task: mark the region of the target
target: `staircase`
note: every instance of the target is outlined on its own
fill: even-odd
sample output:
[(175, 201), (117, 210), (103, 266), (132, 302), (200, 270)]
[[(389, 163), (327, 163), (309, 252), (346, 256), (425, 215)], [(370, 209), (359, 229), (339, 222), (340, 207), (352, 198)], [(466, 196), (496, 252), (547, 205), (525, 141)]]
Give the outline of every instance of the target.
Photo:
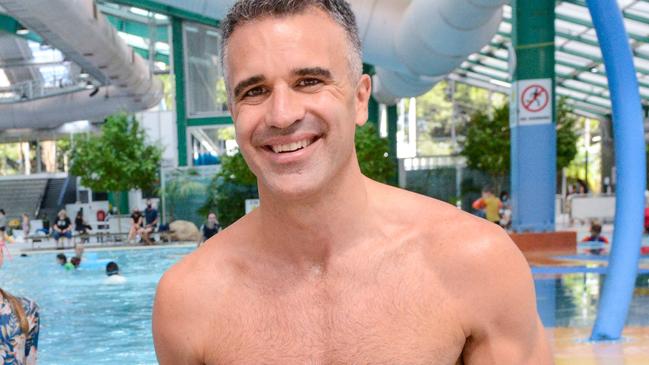
[[(43, 198), (40, 204), (40, 217), (47, 216), (51, 222), (54, 220), (59, 210), (65, 207), (65, 204), (74, 203), (76, 200), (76, 179), (73, 177), (69, 178), (52, 178), (47, 181), (47, 184)], [(68, 213), (69, 217), (71, 214), (69, 211)]]
[(23, 213), (28, 213), (33, 219), (39, 208), (44, 195), (48, 181), (48, 178), (26, 178), (24, 179), (4, 179), (0, 180), (0, 208), (4, 209), (7, 215), (8, 220), (20, 218)]

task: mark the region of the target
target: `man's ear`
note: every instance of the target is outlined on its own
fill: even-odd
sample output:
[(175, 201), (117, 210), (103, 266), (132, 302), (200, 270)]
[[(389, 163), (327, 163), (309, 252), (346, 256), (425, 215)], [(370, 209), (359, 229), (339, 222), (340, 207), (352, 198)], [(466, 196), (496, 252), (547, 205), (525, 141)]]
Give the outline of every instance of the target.
[(368, 107), (369, 99), (371, 96), (371, 79), (369, 75), (363, 74), (360, 79), (357, 85), (355, 93), (356, 103), (356, 119), (355, 121), (356, 125), (360, 126), (364, 125), (367, 121), (368, 117)]

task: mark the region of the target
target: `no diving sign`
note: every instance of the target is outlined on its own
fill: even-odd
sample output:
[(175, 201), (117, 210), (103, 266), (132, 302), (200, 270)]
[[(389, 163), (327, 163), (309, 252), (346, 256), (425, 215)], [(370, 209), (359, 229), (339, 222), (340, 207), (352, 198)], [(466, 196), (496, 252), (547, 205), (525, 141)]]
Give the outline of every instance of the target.
[(516, 90), (518, 109), (517, 107), (518, 117), (518, 125), (526, 125), (545, 124), (552, 123), (553, 100), (553, 96), (551, 91), (552, 83), (551, 79), (535, 79), (531, 80), (521, 80), (516, 82)]

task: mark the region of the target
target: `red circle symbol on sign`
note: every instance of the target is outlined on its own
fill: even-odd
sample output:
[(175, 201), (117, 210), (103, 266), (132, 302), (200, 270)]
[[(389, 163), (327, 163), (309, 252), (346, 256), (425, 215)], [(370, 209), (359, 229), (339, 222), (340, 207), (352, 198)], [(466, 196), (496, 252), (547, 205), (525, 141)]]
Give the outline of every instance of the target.
[(548, 105), (549, 101), (549, 94), (547, 90), (542, 85), (534, 84), (529, 86), (522, 92), (521, 97), (521, 102), (523, 106), (527, 111), (532, 112), (537, 112), (541, 111)]

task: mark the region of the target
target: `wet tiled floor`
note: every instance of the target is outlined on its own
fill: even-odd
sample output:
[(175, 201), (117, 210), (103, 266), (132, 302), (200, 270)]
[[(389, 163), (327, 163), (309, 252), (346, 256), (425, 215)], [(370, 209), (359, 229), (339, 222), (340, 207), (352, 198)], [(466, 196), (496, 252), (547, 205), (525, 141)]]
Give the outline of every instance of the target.
[(590, 335), (590, 328), (547, 328), (546, 332), (553, 350), (556, 365), (649, 365), (649, 327), (628, 327), (623, 331), (623, 340), (612, 342), (592, 342), (586, 341)]

